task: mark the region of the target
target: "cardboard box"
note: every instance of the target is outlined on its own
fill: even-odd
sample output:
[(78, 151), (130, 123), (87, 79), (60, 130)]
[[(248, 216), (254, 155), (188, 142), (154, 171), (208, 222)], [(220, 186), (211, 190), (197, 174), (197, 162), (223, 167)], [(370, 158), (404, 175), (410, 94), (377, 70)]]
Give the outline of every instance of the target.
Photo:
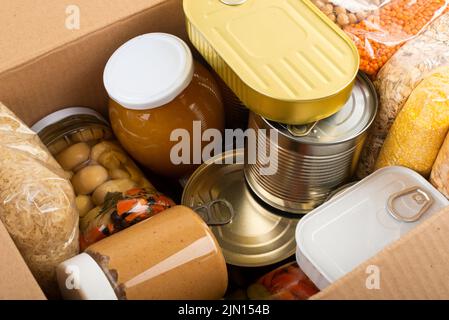
[[(186, 39), (184, 16), (182, 8), (182, 0), (48, 0), (44, 2), (31, 0), (4, 0), (0, 13), (0, 92), (0, 100), (10, 108), (29, 125), (46, 115), (63, 107), (78, 105), (90, 106), (105, 114), (107, 110), (107, 96), (103, 87), (102, 76), (104, 66), (108, 58), (121, 44), (138, 35), (150, 32), (169, 32)], [(449, 208), (426, 222), (318, 295), (313, 299), (449, 299)], [(0, 222), (0, 299), (40, 299), (45, 298)], [(378, 266), (380, 273), (380, 289), (368, 289), (366, 283), (369, 277), (366, 268), (370, 266)], [(80, 28), (71, 30), (73, 23), (79, 8)]]

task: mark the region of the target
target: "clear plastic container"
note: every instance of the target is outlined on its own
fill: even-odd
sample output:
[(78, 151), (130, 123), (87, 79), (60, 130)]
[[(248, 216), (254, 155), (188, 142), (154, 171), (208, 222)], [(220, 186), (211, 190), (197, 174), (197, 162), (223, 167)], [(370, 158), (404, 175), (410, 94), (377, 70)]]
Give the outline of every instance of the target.
[[(132, 160), (115, 140), (108, 123), (101, 115), (92, 109), (81, 107), (73, 107), (60, 110), (47, 116), (34, 125), (32, 129), (36, 132), (63, 169), (71, 174), (71, 181), (76, 194), (76, 203), (80, 216), (80, 228), (81, 234), (80, 241), (82, 250), (88, 245), (158, 212), (174, 205), (171, 200), (159, 194)], [(114, 214), (118, 211), (112, 209), (125, 200), (131, 200), (128, 191), (136, 191), (132, 194), (145, 192), (146, 196), (141, 198), (145, 199), (147, 207), (144, 213), (138, 216), (130, 216), (129, 210), (124, 211), (114, 219)]]

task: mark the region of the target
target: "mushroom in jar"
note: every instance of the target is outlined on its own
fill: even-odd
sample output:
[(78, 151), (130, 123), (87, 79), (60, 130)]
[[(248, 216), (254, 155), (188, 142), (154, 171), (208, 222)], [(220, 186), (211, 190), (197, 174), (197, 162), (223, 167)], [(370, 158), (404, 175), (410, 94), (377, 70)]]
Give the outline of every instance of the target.
[(98, 165), (94, 165), (92, 166), (88, 166), (84, 168), (79, 171), (73, 176), (71, 181), (77, 195), (87, 195), (92, 193), (98, 187), (108, 180), (108, 173), (106, 169), (102, 166)]

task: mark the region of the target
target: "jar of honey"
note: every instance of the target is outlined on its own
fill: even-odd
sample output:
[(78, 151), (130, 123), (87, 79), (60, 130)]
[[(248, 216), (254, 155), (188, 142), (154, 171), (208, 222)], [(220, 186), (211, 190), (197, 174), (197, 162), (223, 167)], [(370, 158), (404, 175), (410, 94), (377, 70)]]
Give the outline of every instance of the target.
[(115, 134), (123, 146), (134, 159), (157, 174), (177, 178), (181, 178), (193, 172), (202, 161), (202, 150), (210, 141), (202, 142), (202, 135), (208, 129), (224, 130), (224, 114), (222, 101), (219, 89), (213, 77), (206, 68), (194, 61), (190, 49), (184, 41), (172, 35), (161, 33), (151, 33), (134, 38), (123, 45), (112, 55), (105, 68), (104, 75), (104, 84), (110, 98), (109, 109), (110, 121)]

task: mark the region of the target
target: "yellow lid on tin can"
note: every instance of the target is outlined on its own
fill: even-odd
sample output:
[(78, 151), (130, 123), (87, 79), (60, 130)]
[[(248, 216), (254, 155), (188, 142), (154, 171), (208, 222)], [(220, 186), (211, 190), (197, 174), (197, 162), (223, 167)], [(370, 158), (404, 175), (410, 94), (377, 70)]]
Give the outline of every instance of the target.
[(308, 0), (184, 0), (184, 10), (186, 14), (188, 35), (193, 44), (226, 83), (250, 110), (267, 119), (287, 124), (305, 124), (331, 116), (342, 108), (350, 96), (359, 66), (359, 57), (356, 47), (349, 38)]

